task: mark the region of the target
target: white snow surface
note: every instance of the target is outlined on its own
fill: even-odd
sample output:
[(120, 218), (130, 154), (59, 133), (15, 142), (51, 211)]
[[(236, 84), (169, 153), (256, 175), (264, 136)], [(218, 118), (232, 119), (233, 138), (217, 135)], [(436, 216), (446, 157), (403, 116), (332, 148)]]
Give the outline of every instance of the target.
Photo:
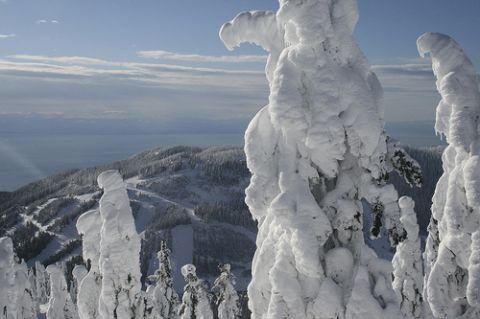
[[(252, 11), (240, 14), (221, 28), (220, 35), (226, 46), (230, 49), (244, 42), (259, 44), (270, 53), (266, 68), (270, 89), (269, 104), (260, 110), (249, 125), (245, 135), (245, 148), (248, 166), (252, 174), (251, 182), (246, 191), (246, 201), (254, 218), (258, 221), (257, 249), (252, 266), (252, 281), (248, 290), (252, 318), (395, 318), (400, 315), (397, 301), (391, 286), (391, 270), (365, 246), (362, 231), (362, 198), (383, 207), (383, 221), (395, 242), (403, 232), (399, 220), (399, 211), (396, 190), (380, 182), (386, 173), (386, 137), (383, 131), (383, 110), (379, 101), (383, 91), (376, 77), (352, 36), (358, 17), (356, 0), (280, 0), (280, 8), (276, 13)], [(365, 313), (358, 313), (358, 307), (365, 308)]]
[(425, 283), (424, 296), (428, 301), (434, 316), (438, 318), (480, 318), (480, 295), (478, 291), (480, 272), (478, 253), (479, 239), (477, 232), (480, 226), (480, 213), (479, 198), (480, 172), (478, 126), (480, 111), (480, 95), (475, 67), (458, 44), (447, 35), (435, 33), (426, 33), (417, 39), (418, 52), (423, 56), (430, 54), (433, 71), (437, 79), (436, 86), (442, 98), (437, 108), (435, 129), (438, 133), (444, 135), (449, 145), (445, 150), (442, 157), (444, 172), (437, 185), (433, 199), (432, 216), (425, 254)]

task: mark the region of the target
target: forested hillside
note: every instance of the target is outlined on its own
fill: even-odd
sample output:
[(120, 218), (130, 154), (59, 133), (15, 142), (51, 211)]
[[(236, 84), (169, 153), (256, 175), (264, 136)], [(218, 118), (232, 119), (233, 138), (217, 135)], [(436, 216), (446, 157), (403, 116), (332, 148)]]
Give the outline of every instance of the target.
[[(137, 230), (142, 236), (142, 250), (141, 254), (143, 279), (157, 268), (156, 256), (161, 240), (165, 240), (173, 250), (172, 258), (176, 266), (175, 287), (179, 290), (184, 284), (178, 269), (185, 263), (194, 263), (200, 276), (212, 279), (217, 275), (217, 265), (221, 262), (229, 262), (238, 278), (239, 288), (244, 289), (250, 278), (250, 264), (255, 247), (256, 226), (244, 202), (244, 191), (250, 176), (246, 166), (243, 149), (232, 147), (203, 149), (182, 146), (146, 151), (125, 160), (98, 167), (65, 172), (28, 185), (14, 192), (1, 194), (4, 199), (0, 204), (0, 235), (9, 235), (13, 240), (15, 249), (20, 258), (27, 260), (30, 266), (37, 260), (47, 265), (60, 261), (70, 260), (69, 269), (80, 260), (82, 240), (75, 227), (78, 217), (84, 213), (98, 208), (98, 201), (102, 194), (96, 183), (97, 174), (109, 169), (118, 169), (126, 180), (130, 202), (135, 218)], [(412, 188), (394, 173), (390, 177), (401, 195), (409, 195), (415, 200), (421, 233), (425, 234), (429, 219), (429, 206), (436, 182), (441, 172), (440, 150), (407, 148), (408, 152), (423, 166), (424, 184), (422, 189)]]

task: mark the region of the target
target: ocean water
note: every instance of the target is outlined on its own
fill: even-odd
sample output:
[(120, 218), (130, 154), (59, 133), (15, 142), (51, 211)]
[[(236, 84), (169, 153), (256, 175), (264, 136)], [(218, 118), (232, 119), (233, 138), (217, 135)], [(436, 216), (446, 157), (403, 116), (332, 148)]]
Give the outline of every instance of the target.
[(12, 191), (26, 184), (50, 175), (56, 173), (70, 169), (88, 167), (123, 159), (139, 152), (161, 146), (186, 145), (205, 147), (219, 145), (243, 145), (243, 134), (148, 134), (33, 134), (19, 133), (11, 134), (1, 133), (0, 138), (0, 191)]
[[(70, 169), (88, 167), (123, 159), (139, 152), (161, 146), (185, 145), (202, 147), (224, 145), (235, 145), (239, 146), (243, 144), (243, 132), (215, 134), (169, 134), (153, 133), (149, 134), (137, 133), (112, 134), (108, 133), (47, 133), (6, 133), (0, 131), (0, 191), (12, 191), (26, 184), (50, 175), (56, 173)], [(441, 140), (434, 134), (433, 123), (423, 122), (404, 123), (387, 123), (386, 128), (389, 134), (403, 143), (418, 147), (442, 144)], [(81, 131), (88, 132), (88, 127)]]

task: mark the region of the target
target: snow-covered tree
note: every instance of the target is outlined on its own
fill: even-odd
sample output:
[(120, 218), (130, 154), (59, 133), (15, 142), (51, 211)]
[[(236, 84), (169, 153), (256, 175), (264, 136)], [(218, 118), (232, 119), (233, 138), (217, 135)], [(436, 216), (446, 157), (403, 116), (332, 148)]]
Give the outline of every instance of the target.
[(134, 304), (134, 319), (164, 319), (165, 317), (160, 316), (154, 306), (152, 298), (151, 300), (151, 295), (144, 291), (140, 291), (136, 296)]
[(480, 318), (480, 260), (478, 251), (480, 246), (480, 158), (479, 137), (480, 95), (475, 67), (457, 43), (448, 36), (436, 33), (426, 33), (416, 41), (420, 55), (430, 54), (437, 88), (442, 98), (437, 108), (435, 130), (445, 137), (448, 145), (442, 156), (444, 173), (438, 182), (433, 199), (432, 213), (425, 253), (425, 270), (424, 297), (427, 299), (434, 316), (438, 318)]
[(36, 297), (38, 305), (46, 304), (49, 300), (50, 288), (49, 277), (44, 266), (38, 261), (36, 261), (34, 266), (35, 268), (35, 285)]
[(141, 290), (140, 253), (140, 238), (136, 230), (134, 221), (125, 184), (119, 172), (115, 170), (110, 170), (102, 173), (98, 176), (98, 185), (103, 189), (104, 193), (99, 203), (100, 214), (102, 225), (100, 233), (99, 262), (99, 270), (102, 277), (102, 281), (99, 302), (99, 314), (101, 318), (131, 319), (135, 314), (136, 303)]
[(393, 260), (393, 274), (394, 276), (393, 287), (400, 300), (401, 311), (406, 318), (423, 318), (423, 299), (422, 295), (423, 291), (423, 268), (421, 256), (421, 249), (420, 240), (418, 235), (419, 231), (416, 215), (414, 209), (415, 204), (410, 197), (404, 196), (399, 199), (399, 204), (401, 211), (401, 221), (407, 233), (405, 240), (398, 244)]
[(182, 303), (179, 309), (179, 315), (181, 319), (213, 319), (213, 313), (211, 309), (210, 302), (205, 282), (197, 277), (196, 272), (196, 267), (190, 263), (182, 267), (181, 271), (186, 283), (182, 299)]
[(252, 265), (252, 281), (248, 289), (252, 318), (392, 318), (399, 315), (399, 307), (396, 296), (391, 286), (391, 263), (380, 260), (365, 244), (362, 231), (362, 199), (370, 203), (377, 217), (377, 227), (385, 226), (393, 245), (404, 239), (406, 233), (401, 225), (397, 191), (385, 182), (389, 169), (399, 169), (387, 160), (395, 158), (388, 154), (386, 136), (383, 129), (383, 110), (379, 102), (382, 94), (381, 86), (352, 36), (358, 17), (356, 0), (280, 0), (280, 9), (276, 12), (244, 12), (221, 27), (220, 36), (229, 49), (245, 42), (257, 43), (269, 52), (266, 72), (270, 88), (269, 104), (260, 110), (250, 124), (245, 135), (245, 148), (248, 166), (252, 174), (251, 182), (246, 191), (246, 201), (253, 216), (258, 222), (257, 250)]
[(9, 237), (2, 237), (0, 240), (0, 318), (5, 319), (32, 319), (37, 317), (35, 301), (33, 294), (33, 288), (30, 283), (27, 266), (24, 262), (18, 263), (13, 248), (13, 243)]
[(73, 279), (71, 283), (70, 292), (71, 298), (74, 304), (77, 304), (79, 289), (80, 284), (85, 277), (88, 273), (88, 272), (84, 265), (77, 265), (73, 268), (72, 273)]
[(50, 277), (50, 296), (47, 308), (46, 315), (46, 319), (75, 319), (79, 318), (77, 312), (76, 308), (73, 303), (67, 288), (65, 277), (61, 268), (55, 265), (49, 265), (46, 269)]
[(98, 210), (93, 210), (85, 213), (78, 218), (76, 226), (78, 233), (82, 235), (82, 252), (83, 258), (86, 262), (89, 270), (85, 277), (79, 283), (77, 297), (77, 306), (80, 319), (95, 319), (100, 318), (98, 309), (98, 305), (102, 283), (102, 279), (99, 268), (100, 244), (100, 232), (102, 226), (100, 222), (100, 214)]
[(179, 302), (179, 298), (173, 287), (172, 270), (170, 258), (171, 253), (164, 240), (163, 242), (162, 240), (160, 250), (158, 253), (159, 268), (156, 270), (155, 274), (149, 277), (155, 283), (147, 288), (147, 293), (152, 301), (155, 311), (165, 319), (172, 319), (177, 317)]
[(239, 301), (239, 297), (234, 287), (235, 283), (235, 278), (231, 270), (230, 264), (223, 264), (219, 266), (221, 274), (215, 281), (212, 289), (215, 293), (217, 298), (217, 302), (218, 316), (219, 319), (232, 319), (239, 318), (240, 312), (238, 305)]

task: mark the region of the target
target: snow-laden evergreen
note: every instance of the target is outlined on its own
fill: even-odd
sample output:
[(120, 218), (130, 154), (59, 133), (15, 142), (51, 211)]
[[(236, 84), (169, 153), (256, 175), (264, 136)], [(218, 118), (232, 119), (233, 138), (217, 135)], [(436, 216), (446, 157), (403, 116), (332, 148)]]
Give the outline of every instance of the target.
[(213, 319), (213, 313), (211, 309), (206, 283), (197, 277), (196, 272), (196, 267), (190, 263), (181, 267), (182, 274), (185, 280), (186, 284), (184, 288), (184, 292), (182, 298), (182, 302), (179, 309), (179, 315), (181, 319)]
[(35, 289), (37, 301), (38, 305), (46, 304), (48, 302), (50, 291), (50, 286), (48, 273), (46, 271), (45, 267), (41, 263), (37, 261), (34, 266), (35, 268)]
[(162, 318), (169, 319), (177, 318), (179, 302), (179, 298), (173, 287), (172, 268), (170, 258), (171, 251), (167, 246), (165, 241), (161, 242), (160, 250), (157, 255), (158, 256), (159, 266), (154, 275), (148, 277), (153, 280), (155, 283), (147, 288), (147, 294), (152, 301), (154, 309)]
[(98, 210), (93, 210), (83, 214), (78, 218), (76, 226), (78, 233), (82, 235), (83, 242), (82, 249), (83, 258), (89, 267), (89, 271), (81, 281), (78, 286), (77, 303), (78, 312), (80, 319), (94, 319), (101, 318), (99, 314), (98, 307), (102, 282), (102, 278), (99, 267), (100, 245), (100, 233), (102, 225), (100, 221), (100, 214)]
[(134, 317), (135, 305), (141, 289), (140, 254), (140, 238), (136, 231), (128, 196), (124, 182), (118, 171), (112, 170), (101, 173), (98, 177), (98, 185), (103, 189), (104, 193), (99, 203), (100, 214), (102, 225), (100, 233), (100, 245), (99, 268), (102, 278), (102, 282), (99, 303), (99, 311), (100, 317), (105, 319), (109, 318), (128, 319)]
[(0, 240), (0, 318), (5, 319), (31, 319), (36, 318), (36, 311), (35, 296), (32, 294), (34, 289), (31, 284), (27, 267), (24, 262), (18, 263), (13, 248), (13, 243), (9, 237), (2, 237)]
[(432, 213), (425, 253), (425, 283), (424, 296), (428, 301), (434, 315), (438, 318), (480, 318), (480, 260), (478, 252), (479, 247), (480, 205), (480, 147), (478, 135), (478, 121), (480, 113), (480, 96), (476, 71), (472, 63), (457, 43), (448, 36), (436, 33), (426, 33), (416, 41), (420, 55), (424, 56), (427, 54), (431, 55), (433, 71), (437, 79), (436, 86), (442, 98), (437, 108), (435, 130), (445, 137), (448, 145), (442, 156), (444, 172), (437, 185), (433, 200)]
[(399, 199), (399, 204), (401, 211), (401, 221), (406, 231), (406, 239), (397, 246), (395, 254), (392, 261), (394, 270), (393, 273), (394, 276), (393, 287), (399, 298), (400, 302), (401, 310), (405, 317), (411, 319), (417, 319), (424, 318), (422, 290), (423, 292), (423, 269), (420, 240), (418, 235), (419, 231), (416, 215), (414, 209), (415, 204), (410, 197), (404, 196)]
[(223, 264), (219, 266), (219, 270), (221, 271), (220, 275), (215, 281), (212, 288), (216, 295), (216, 299), (218, 318), (221, 319), (234, 319), (239, 318), (240, 314), (240, 310), (238, 305), (239, 301), (239, 297), (235, 288), (235, 278), (231, 270), (231, 264)]
[(383, 124), (383, 110), (379, 102), (382, 92), (381, 86), (352, 36), (358, 17), (356, 0), (280, 0), (280, 9), (276, 12), (252, 12), (242, 13), (221, 28), (220, 36), (228, 48), (233, 48), (246, 41), (260, 45), (270, 53), (266, 69), (270, 87), (269, 104), (260, 110), (250, 124), (245, 135), (245, 148), (248, 166), (252, 174), (251, 182), (246, 192), (246, 201), (254, 218), (258, 221), (257, 249), (252, 266), (252, 281), (249, 287), (249, 304), (253, 318), (395, 318), (399, 315), (399, 306), (391, 285), (391, 263), (378, 259), (372, 250), (365, 245), (362, 232), (362, 198), (370, 203), (377, 217), (377, 227), (383, 225), (387, 230), (393, 245), (404, 239), (405, 232), (400, 223), (396, 189), (385, 183), (388, 171), (397, 167), (387, 162), (389, 158)]
[(48, 319), (75, 319), (79, 318), (77, 310), (71, 299), (70, 295), (67, 289), (67, 286), (64, 274), (62, 269), (56, 265), (49, 265), (46, 269), (50, 279), (50, 296), (49, 301), (47, 306), (46, 317)]
[(79, 289), (80, 284), (84, 278), (85, 278), (88, 273), (88, 271), (84, 265), (76, 265), (72, 271), (73, 280), (72, 280), (70, 288), (70, 293), (72, 300), (74, 304), (77, 304)]

